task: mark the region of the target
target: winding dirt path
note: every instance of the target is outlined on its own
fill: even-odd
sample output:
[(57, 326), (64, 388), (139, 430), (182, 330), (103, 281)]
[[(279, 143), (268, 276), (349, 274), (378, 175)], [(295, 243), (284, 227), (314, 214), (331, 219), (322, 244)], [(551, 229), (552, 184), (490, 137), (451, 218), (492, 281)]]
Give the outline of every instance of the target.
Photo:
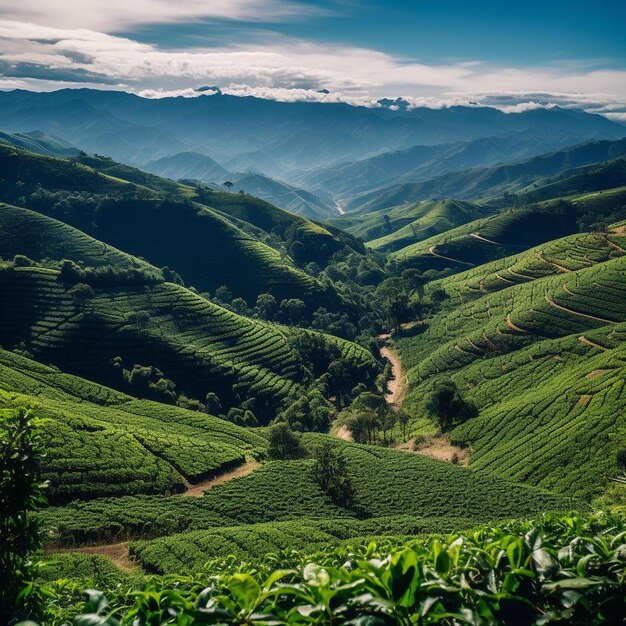
[(450, 261), (459, 264), (465, 265), (471, 267), (475, 267), (475, 264), (468, 262), (463, 261), (442, 255), (434, 251), (437, 246), (432, 246), (428, 248), (428, 252), (435, 257)]
[[(389, 393), (385, 395), (386, 401), (396, 409), (400, 407), (406, 390), (405, 377), (398, 353), (392, 348), (387, 345), (383, 345), (379, 351), (381, 356), (386, 358), (391, 362), (392, 378), (388, 383), (388, 387)], [(378, 338), (386, 340), (391, 337), (388, 335), (382, 335)]]
[(187, 489), (179, 495), (183, 497), (202, 497), (207, 490), (215, 486), (229, 481), (233, 479), (248, 475), (256, 470), (260, 467), (260, 463), (253, 459), (248, 459), (241, 465), (232, 470), (211, 478), (192, 485), (190, 483)]
[[(387, 345), (383, 345), (379, 350), (380, 355), (388, 359), (391, 364), (392, 376), (387, 385), (389, 393), (385, 394), (385, 400), (393, 410), (399, 410), (406, 391), (406, 381), (404, 371), (401, 364), (399, 356), (395, 349)], [(346, 426), (342, 425), (333, 433), (336, 437), (345, 441), (353, 442), (353, 438), (352, 434)], [(387, 334), (378, 335), (377, 339), (387, 341), (392, 337), (388, 332)]]
[(477, 239), (485, 242), (491, 244), (500, 246), (501, 244), (497, 242), (484, 237), (478, 232), (474, 232), (476, 233), (471, 233), (470, 236)]
[(140, 566), (129, 557), (129, 541), (119, 543), (94, 546), (73, 547), (65, 548), (54, 548), (47, 551), (49, 554), (58, 553), (78, 553), (98, 555), (108, 557), (120, 570), (130, 573), (137, 573), (141, 572)]

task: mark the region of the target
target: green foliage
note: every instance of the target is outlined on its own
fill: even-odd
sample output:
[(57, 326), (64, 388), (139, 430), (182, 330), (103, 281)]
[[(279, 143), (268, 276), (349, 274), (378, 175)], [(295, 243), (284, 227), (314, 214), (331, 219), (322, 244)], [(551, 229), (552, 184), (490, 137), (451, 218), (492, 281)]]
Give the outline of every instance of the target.
[(270, 458), (277, 460), (295, 459), (303, 456), (307, 453), (302, 446), (299, 438), (291, 429), (287, 423), (283, 422), (279, 422), (271, 426), (268, 437), (269, 441), (268, 450), (268, 454)]
[(314, 474), (315, 460), (269, 462), (251, 474), (213, 487), (201, 498), (150, 496), (108, 498), (72, 503), (44, 511), (45, 525), (56, 529), (60, 543), (69, 544), (90, 541), (112, 541), (134, 537), (150, 537), (195, 529), (311, 518), (361, 518), (395, 516), (401, 511), (404, 515), (427, 517), (439, 516), (472, 519), (476, 521), (533, 515), (546, 510), (566, 510), (582, 504), (574, 499), (505, 480), (487, 472), (478, 472), (407, 452), (340, 442), (323, 435), (309, 433), (302, 435), (303, 445), (309, 449), (317, 448), (326, 440), (341, 451), (354, 489), (353, 509), (336, 506), (321, 489)]
[(455, 383), (450, 381), (440, 381), (435, 384), (432, 392), (427, 402), (427, 406), (435, 418), (442, 432), (448, 431), (453, 425), (461, 423), (476, 416), (476, 408), (463, 399)]
[(19, 408), (15, 410), (4, 410), (0, 412), (0, 544), (0, 581), (0, 621), (5, 624), (25, 611), (32, 610), (33, 578), (36, 573), (29, 556), (40, 547), (43, 541), (39, 520), (30, 514), (46, 503), (40, 465), (44, 446), (40, 431), (41, 423), (29, 409)]
[[(472, 534), (428, 539), (397, 547), (384, 554), (375, 544), (341, 549), (327, 555), (319, 554), (295, 569), (247, 569), (211, 576), (208, 586), (201, 590), (188, 579), (180, 586), (174, 579), (154, 580), (140, 592), (120, 598), (121, 624), (181, 624), (212, 623), (359, 624), (445, 624), (468, 623), (479, 625), (505, 624), (536, 625), (565, 622), (578, 625), (593, 623), (619, 624), (626, 617), (623, 537), (626, 530), (623, 516), (584, 517), (569, 515), (481, 528)], [(74, 624), (100, 623), (112, 625), (117, 621), (105, 618), (112, 611), (101, 594), (91, 593), (82, 615)], [(106, 616), (99, 623), (94, 614)]]
[(314, 475), (321, 489), (334, 504), (347, 508), (351, 508), (354, 501), (354, 488), (344, 456), (326, 441), (317, 451), (315, 465), (313, 469)]
[(38, 414), (48, 419), (40, 431), (47, 452), (42, 464), (44, 478), (50, 481), (50, 496), (53, 501), (63, 501), (78, 497), (91, 498), (99, 496), (141, 493), (174, 493), (184, 489), (185, 480), (193, 483), (220, 473), (243, 462), (246, 454), (265, 451), (267, 444), (263, 438), (253, 432), (239, 428), (216, 417), (160, 403), (137, 399), (4, 351), (0, 351), (0, 406), (12, 407), (36, 402)]

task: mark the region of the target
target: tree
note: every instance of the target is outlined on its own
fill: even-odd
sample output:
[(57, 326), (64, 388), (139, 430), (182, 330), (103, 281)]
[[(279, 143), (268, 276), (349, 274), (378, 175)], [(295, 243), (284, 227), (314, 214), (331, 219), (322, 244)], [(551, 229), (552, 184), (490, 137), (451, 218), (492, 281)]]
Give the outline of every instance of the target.
[(396, 415), (397, 422), (400, 427), (402, 433), (402, 437), (403, 441), (406, 441), (408, 437), (408, 431), (410, 427), (411, 422), (413, 421), (411, 416), (405, 411), (399, 410)]
[(362, 410), (360, 411), (350, 411), (344, 425), (346, 425), (356, 443), (371, 444), (375, 442), (375, 435), (380, 423), (380, 418), (374, 411)]
[(402, 323), (406, 320), (409, 310), (409, 302), (410, 294), (403, 280), (398, 277), (393, 277), (385, 280), (377, 287), (375, 294), (393, 330), (399, 331)]
[(270, 458), (282, 460), (300, 458), (305, 455), (305, 451), (301, 444), (299, 437), (293, 432), (287, 423), (283, 422), (279, 422), (271, 426), (269, 433), (269, 440), (268, 453)]
[(336, 396), (338, 410), (341, 409), (347, 399), (349, 399), (350, 394), (355, 384), (355, 373), (353, 370), (353, 364), (348, 360), (341, 356), (330, 363), (327, 370), (329, 391)]
[(258, 295), (256, 303), (256, 308), (260, 318), (267, 321), (273, 321), (275, 315), (278, 307), (275, 297), (269, 293), (263, 293)]
[(230, 181), (225, 181), (223, 184), (224, 187), (229, 191), (231, 190), (234, 185), (235, 184)]
[(296, 265), (300, 265), (305, 259), (306, 255), (306, 251), (305, 247), (303, 243), (299, 241), (294, 241), (289, 248), (290, 254), (293, 260)]
[(232, 300), (231, 306), (234, 312), (240, 315), (249, 315), (249, 310), (246, 302), (242, 297), (237, 297)]
[(294, 298), (290, 299), (285, 299), (281, 301), (280, 308), (285, 314), (290, 325), (297, 325), (303, 318), (306, 307), (305, 303), (299, 299)]
[(213, 415), (217, 415), (222, 410), (222, 406), (219, 397), (214, 392), (210, 392), (206, 394), (205, 403), (205, 409), (207, 413)]
[(233, 301), (233, 296), (227, 286), (223, 285), (216, 289), (214, 298), (219, 302), (225, 304), (229, 304)]
[(31, 513), (47, 503), (43, 493), (47, 483), (41, 482), (40, 460), (43, 454), (43, 445), (39, 429), (41, 423), (29, 409), (20, 408), (0, 418), (0, 581), (0, 623), (7, 624), (25, 610), (29, 599), (29, 582), (35, 574), (28, 555), (42, 546), (42, 535), (39, 519)]
[(73, 300), (76, 304), (84, 304), (88, 300), (94, 297), (95, 293), (93, 289), (88, 285), (84, 283), (78, 283), (71, 288), (68, 293), (72, 296)]
[(333, 445), (328, 442), (324, 442), (317, 452), (316, 461), (314, 468), (314, 476), (321, 489), (329, 498), (332, 502), (338, 506), (349, 508), (353, 505), (354, 499), (354, 488), (348, 472), (346, 461), (342, 453), (338, 453)]
[(463, 399), (455, 383), (451, 381), (444, 381), (436, 384), (431, 394), (427, 405), (430, 412), (435, 418), (441, 431), (444, 432), (448, 430), (454, 425), (476, 416), (476, 410), (474, 406)]

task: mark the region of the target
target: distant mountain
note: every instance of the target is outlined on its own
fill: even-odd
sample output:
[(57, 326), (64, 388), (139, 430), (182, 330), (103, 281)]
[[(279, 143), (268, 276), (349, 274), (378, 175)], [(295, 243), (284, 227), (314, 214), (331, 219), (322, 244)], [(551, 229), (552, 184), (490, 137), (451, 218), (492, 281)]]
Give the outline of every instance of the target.
[(396, 185), (364, 194), (354, 199), (347, 205), (346, 209), (362, 212), (374, 211), (406, 203), (412, 203), (427, 199), (439, 197), (450, 197), (469, 199), (491, 196), (525, 187), (535, 180), (573, 168), (617, 158), (626, 154), (626, 138), (616, 141), (593, 141), (535, 157), (531, 159), (508, 165), (474, 169), (443, 175), (421, 182)]
[(244, 172), (253, 171), (272, 177), (282, 178), (288, 175), (290, 170), (279, 161), (266, 152), (261, 150), (256, 150), (239, 154), (226, 158), (223, 162), (224, 166), (231, 171), (236, 172)]
[(337, 215), (339, 210), (331, 203), (323, 200), (309, 192), (257, 173), (249, 173), (234, 179), (235, 187), (257, 197), (265, 200), (277, 206), (285, 209), (295, 214), (317, 219), (321, 219)]
[(385, 152), (407, 149), (413, 146), (473, 141), (482, 137), (557, 140), (571, 144), (597, 138), (616, 139), (624, 136), (624, 126), (600, 116), (574, 110), (542, 109), (509, 114), (486, 107), (452, 107), (443, 109), (383, 107), (366, 108), (340, 103), (291, 103), (219, 94), (188, 98), (148, 99), (124, 92), (81, 89), (66, 89), (53, 92), (39, 93), (18, 90), (0, 93), (0, 115), (4, 128), (12, 132), (25, 132), (34, 128), (58, 136), (84, 150), (108, 155), (125, 162), (138, 164), (187, 151), (221, 153), (231, 156), (262, 151), (285, 167), (301, 171), (335, 163), (359, 160)]
[(334, 204), (323, 200), (311, 193), (255, 172), (240, 173), (229, 171), (210, 157), (196, 152), (183, 152), (170, 157), (165, 157), (147, 164), (143, 167), (150, 172), (176, 180), (195, 180), (210, 184), (222, 185), (227, 180), (233, 183), (235, 190), (242, 190), (249, 194), (267, 201), (294, 214), (320, 219), (331, 216), (335, 216), (338, 212)]
[(39, 131), (34, 131), (23, 133), (9, 133), (0, 131), (0, 143), (12, 145), (29, 151), (48, 156), (75, 156), (79, 154), (80, 150), (74, 146), (58, 138)]
[(315, 193), (330, 195), (341, 204), (345, 204), (357, 195), (382, 187), (403, 182), (418, 182), (446, 173), (516, 161), (565, 147), (561, 139), (553, 137), (546, 140), (535, 137), (530, 139), (487, 137), (467, 142), (461, 142), (432, 146), (420, 145), (411, 147), (407, 150), (388, 152), (359, 161), (342, 164), (310, 171), (293, 180), (295, 184), (299, 184)]
[(206, 182), (215, 182), (222, 183), (233, 176), (231, 173), (210, 157), (196, 152), (182, 152), (172, 156), (165, 157), (145, 164), (144, 169), (155, 174), (176, 180), (181, 179), (185, 179), (196, 180)]

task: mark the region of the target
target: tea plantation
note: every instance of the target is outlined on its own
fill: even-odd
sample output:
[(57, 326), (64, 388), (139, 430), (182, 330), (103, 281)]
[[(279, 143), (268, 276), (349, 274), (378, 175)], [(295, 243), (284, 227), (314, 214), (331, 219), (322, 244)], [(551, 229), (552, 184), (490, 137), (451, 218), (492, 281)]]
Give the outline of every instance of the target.
[[(252, 474), (214, 487), (201, 498), (144, 496), (72, 502), (63, 507), (44, 511), (45, 526), (54, 529), (61, 544), (106, 541), (170, 534), (187, 530), (291, 520), (334, 518), (364, 519), (402, 514), (417, 517), (462, 518), (465, 522), (531, 515), (543, 510), (567, 510), (575, 506), (585, 506), (580, 501), (498, 478), (489, 473), (478, 472), (405, 452), (337, 442), (343, 448), (349, 473), (354, 482), (355, 494), (354, 503), (349, 509), (332, 503), (320, 488), (313, 473), (315, 464), (312, 460), (269, 462)], [(313, 448), (327, 437), (308, 435), (305, 439), (306, 447)]]
[(171, 493), (183, 490), (188, 482), (193, 483), (243, 463), (246, 455), (261, 453), (266, 449), (266, 441), (254, 432), (209, 415), (145, 400), (139, 400), (6, 351), (0, 351), (0, 405), (6, 409), (22, 405), (34, 405), (41, 416), (47, 419), (44, 431), (47, 454), (44, 464), (44, 477), (50, 481), (50, 498), (54, 501), (66, 501), (71, 498), (140, 493)]
[(576, 233), (580, 230), (579, 221), (583, 216), (589, 216), (598, 221), (605, 216), (614, 220), (625, 218), (620, 212), (626, 198), (626, 188), (622, 188), (551, 201), (523, 207), (503, 210), (490, 217), (473, 221), (420, 242), (402, 248), (393, 253), (393, 257), (405, 266), (425, 270), (451, 268), (455, 271), (461, 271), (503, 257), (511, 255), (548, 241)]

